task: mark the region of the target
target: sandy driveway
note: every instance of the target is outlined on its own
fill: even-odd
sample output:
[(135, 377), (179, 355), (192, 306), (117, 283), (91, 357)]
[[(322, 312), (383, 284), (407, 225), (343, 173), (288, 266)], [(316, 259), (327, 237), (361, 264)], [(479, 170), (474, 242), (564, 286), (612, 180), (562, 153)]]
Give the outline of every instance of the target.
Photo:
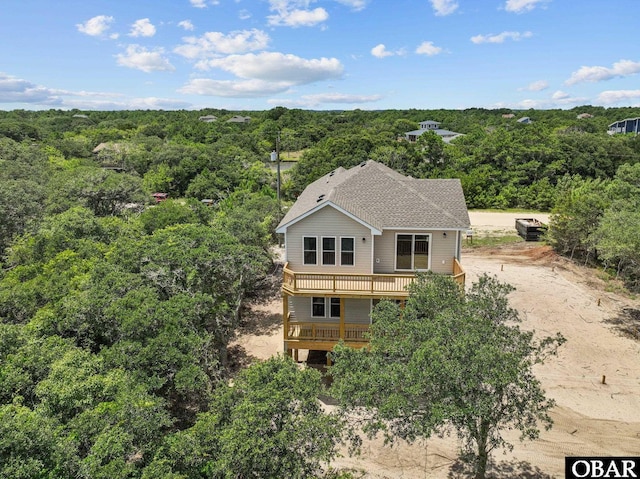
[[(462, 263), (468, 273), (467, 286), (485, 271), (516, 287), (510, 297), (511, 305), (519, 311), (524, 326), (546, 336), (559, 331), (568, 339), (557, 355), (536, 371), (548, 395), (556, 400), (557, 406), (551, 414), (555, 422), (553, 429), (542, 433), (540, 440), (520, 444), (516, 435), (510, 436), (515, 447), (511, 454), (494, 453), (494, 477), (560, 478), (564, 476), (564, 457), (579, 455), (640, 455), (640, 322), (625, 314), (625, 307), (640, 311), (640, 302), (606, 290), (608, 285), (598, 278), (595, 271), (576, 266), (556, 256), (547, 248), (534, 243), (520, 243), (514, 246), (492, 249), (463, 251)], [(335, 463), (335, 467), (351, 467), (367, 471), (366, 478), (432, 478), (462, 477), (456, 471), (457, 441), (453, 438), (435, 438), (423, 443), (410, 446), (402, 444), (392, 449), (382, 445), (380, 441), (365, 442), (362, 456), (358, 458), (343, 457)], [(281, 301), (276, 300), (269, 304), (257, 307), (253, 314), (252, 332), (241, 335), (237, 343), (249, 356), (259, 359), (278, 353), (282, 348), (282, 330), (280, 324)], [(622, 334), (614, 322), (624, 317), (635, 339)], [(500, 219), (506, 228), (515, 217)], [(476, 216), (471, 214), (474, 227), (482, 222)], [(497, 221), (491, 227), (498, 228)]]

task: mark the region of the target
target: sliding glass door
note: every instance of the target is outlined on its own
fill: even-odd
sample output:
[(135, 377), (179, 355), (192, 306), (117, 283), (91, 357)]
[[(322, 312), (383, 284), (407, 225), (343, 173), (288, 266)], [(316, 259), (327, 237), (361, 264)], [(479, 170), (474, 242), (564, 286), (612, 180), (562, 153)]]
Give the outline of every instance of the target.
[(396, 270), (429, 270), (429, 251), (430, 235), (426, 234), (397, 234), (396, 239)]

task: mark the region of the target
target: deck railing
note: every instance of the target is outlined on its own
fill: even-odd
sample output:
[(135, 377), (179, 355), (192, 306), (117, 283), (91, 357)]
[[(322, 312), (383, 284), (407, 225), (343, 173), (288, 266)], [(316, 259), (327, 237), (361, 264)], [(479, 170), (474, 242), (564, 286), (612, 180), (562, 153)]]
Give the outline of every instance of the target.
[[(404, 297), (409, 296), (406, 287), (415, 280), (415, 274), (358, 274), (344, 273), (338, 274), (295, 272), (286, 263), (283, 270), (283, 289), (288, 292), (294, 294), (320, 292), (330, 292), (340, 294), (358, 294), (374, 296), (379, 295), (391, 295), (397, 297)], [(454, 258), (452, 276), (455, 281), (463, 285), (465, 280), (465, 272), (458, 260)]]
[(321, 291), (327, 291), (335, 293), (359, 293), (372, 295), (396, 293), (401, 296), (407, 296), (406, 288), (415, 278), (415, 274), (336, 274), (314, 273), (294, 272), (285, 265), (284, 269), (283, 288), (290, 292), (295, 293)]
[(464, 287), (465, 282), (466, 278), (466, 274), (464, 270), (458, 260), (458, 259), (454, 258), (453, 265), (453, 279), (459, 284)]
[(365, 334), (369, 329), (369, 325), (365, 324), (344, 323), (344, 330), (341, 335), (341, 325), (338, 323), (301, 322), (294, 321), (287, 322), (287, 333), (286, 340), (337, 341), (341, 339), (347, 342), (366, 342)]

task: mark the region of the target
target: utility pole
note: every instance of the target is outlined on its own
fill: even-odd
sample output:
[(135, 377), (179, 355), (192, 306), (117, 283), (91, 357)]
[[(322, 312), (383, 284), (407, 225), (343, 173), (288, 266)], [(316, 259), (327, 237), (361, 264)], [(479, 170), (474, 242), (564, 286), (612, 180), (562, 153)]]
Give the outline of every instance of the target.
[[(277, 194), (278, 216), (278, 223), (282, 219), (281, 196), (281, 182), (280, 159), (280, 131), (277, 132), (275, 147), (276, 145), (276, 149), (271, 154), (271, 162), (276, 161), (277, 171)], [(282, 246), (282, 240), (281, 235), (277, 235), (278, 239), (279, 246)]]
[(275, 144), (276, 148), (271, 154), (271, 162), (275, 161), (277, 166), (277, 191), (278, 213), (278, 222), (281, 218), (281, 183), (280, 160), (280, 132), (278, 131)]

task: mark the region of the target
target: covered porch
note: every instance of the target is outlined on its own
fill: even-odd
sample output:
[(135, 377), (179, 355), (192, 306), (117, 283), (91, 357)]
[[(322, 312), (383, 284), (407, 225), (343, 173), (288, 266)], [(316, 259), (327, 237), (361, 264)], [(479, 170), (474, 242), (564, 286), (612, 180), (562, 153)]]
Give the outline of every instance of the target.
[[(369, 324), (353, 321), (353, 313), (344, 305), (349, 300), (354, 299), (369, 300), (386, 299), (398, 301), (402, 308), (409, 295), (406, 287), (416, 279), (416, 274), (333, 274), (298, 272), (291, 270), (286, 263), (283, 270), (283, 284), (282, 288), (283, 302), (284, 351), (297, 359), (299, 350), (308, 350), (331, 351), (339, 341), (343, 341), (352, 347), (359, 348), (368, 344)], [(290, 311), (289, 302), (290, 297), (320, 298), (340, 300), (340, 314), (316, 320), (296, 317), (295, 311)], [(452, 278), (464, 288), (465, 271), (454, 257)]]

